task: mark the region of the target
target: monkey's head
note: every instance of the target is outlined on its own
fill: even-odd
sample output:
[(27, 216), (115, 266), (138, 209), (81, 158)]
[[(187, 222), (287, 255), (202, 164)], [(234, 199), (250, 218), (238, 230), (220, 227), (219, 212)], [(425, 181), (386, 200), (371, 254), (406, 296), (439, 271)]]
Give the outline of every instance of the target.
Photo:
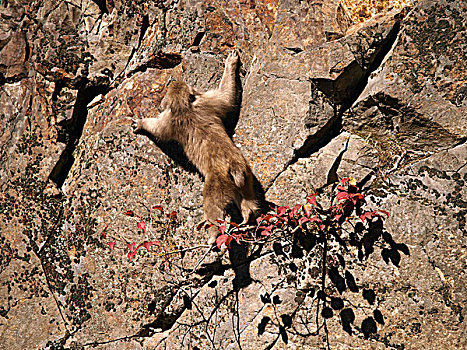
[(172, 114), (176, 116), (185, 115), (192, 111), (192, 105), (195, 100), (197, 94), (195, 90), (185, 83), (180, 81), (172, 81), (168, 87), (167, 92), (161, 103), (161, 109), (163, 110), (170, 109)]

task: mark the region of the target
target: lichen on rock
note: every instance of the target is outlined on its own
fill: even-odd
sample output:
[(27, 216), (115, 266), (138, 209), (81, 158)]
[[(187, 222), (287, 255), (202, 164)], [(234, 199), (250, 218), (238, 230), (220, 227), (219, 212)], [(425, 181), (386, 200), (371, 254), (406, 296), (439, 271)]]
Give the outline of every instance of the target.
[[(461, 1), (276, 1), (93, 1), (18, 1), (1, 2), (0, 50), (0, 348), (49, 349), (171, 349), (350, 348), (354, 349), (415, 348), (458, 349), (466, 347), (465, 322), (466, 144), (466, 36), (467, 6)], [(202, 218), (202, 176), (187, 160), (178, 144), (162, 144), (132, 133), (130, 117), (155, 116), (170, 80), (181, 79), (203, 91), (216, 87), (221, 79), (224, 59), (235, 48), (241, 56), (242, 101), (239, 114), (230, 123), (233, 140), (250, 163), (257, 180), (257, 188), (267, 203), (273, 207), (306, 203), (307, 194), (316, 193), (325, 207), (341, 179), (351, 177), (366, 195), (366, 206), (389, 213), (382, 227), (379, 219), (352, 227), (344, 222), (341, 234), (319, 241), (297, 232), (282, 239), (235, 245), (223, 254), (206, 251), (204, 230), (196, 230)]]

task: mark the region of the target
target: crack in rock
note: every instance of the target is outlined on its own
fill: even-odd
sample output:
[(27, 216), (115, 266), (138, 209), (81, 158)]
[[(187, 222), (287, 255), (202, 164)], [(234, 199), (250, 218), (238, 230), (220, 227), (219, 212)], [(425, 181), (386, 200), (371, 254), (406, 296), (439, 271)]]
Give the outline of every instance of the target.
[[(334, 80), (322, 78), (311, 79), (312, 83), (312, 97), (317, 94), (313, 93), (314, 88), (323, 93), (328, 100), (330, 105), (334, 107), (334, 116), (328, 120), (328, 122), (314, 134), (307, 137), (300, 148), (295, 150), (292, 159), (284, 166), (283, 170), (276, 175), (269, 187), (292, 165), (296, 163), (300, 158), (307, 158), (329, 144), (335, 137), (339, 135), (342, 129), (342, 116), (355, 102), (367, 86), (370, 75), (380, 67), (392, 50), (401, 30), (401, 24), (402, 18), (398, 18), (395, 22), (385, 39), (381, 41), (378, 47), (367, 49), (373, 51), (368, 60), (368, 64), (366, 69), (356, 60), (346, 67), (342, 73)], [(310, 100), (310, 108), (314, 102)]]
[(328, 185), (339, 181), (338, 174), (337, 176), (337, 171), (339, 167), (342, 160), (343, 154), (347, 151), (350, 138), (351, 137), (349, 137), (346, 142), (343, 149), (340, 152), (336, 158), (327, 175), (327, 179), (326, 184)]
[(171, 69), (179, 65), (182, 61), (182, 57), (180, 53), (159, 52), (158, 54), (152, 55), (142, 63), (128, 73), (128, 77), (130, 77), (136, 73), (145, 71), (149, 68), (164, 69)]
[(368, 84), (368, 80), (371, 74), (379, 68), (393, 48), (401, 29), (401, 19), (397, 19), (385, 39), (381, 40), (378, 46), (368, 48), (367, 52), (374, 51), (367, 59), (368, 63), (360, 62), (356, 59), (349, 65), (345, 69), (335, 80), (323, 78), (316, 78), (311, 80), (316, 84), (317, 88), (321, 91), (335, 104), (341, 106), (341, 113), (350, 108), (360, 95)]
[(74, 163), (75, 159), (73, 154), (78, 144), (82, 134), (84, 126), (86, 122), (88, 113), (88, 104), (98, 95), (105, 95), (109, 90), (109, 86), (107, 82), (95, 83), (89, 83), (89, 82), (78, 89), (76, 100), (73, 109), (72, 117), (70, 120), (66, 120), (59, 124), (62, 128), (59, 134), (59, 142), (60, 140), (61, 136), (66, 145), (58, 160), (49, 175), (49, 179), (60, 188), (61, 188), (67, 177)]

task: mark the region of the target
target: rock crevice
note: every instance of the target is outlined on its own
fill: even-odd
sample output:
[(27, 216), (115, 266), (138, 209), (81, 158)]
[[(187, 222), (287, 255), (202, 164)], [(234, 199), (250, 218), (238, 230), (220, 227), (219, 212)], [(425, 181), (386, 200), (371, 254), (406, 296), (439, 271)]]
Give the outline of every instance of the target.
[[(212, 349), (347, 348), (352, 349), (423, 348), (451, 349), (467, 347), (464, 335), (465, 311), (466, 157), (466, 33), (467, 9), (464, 3), (445, 0), (381, 1), (376, 7), (372, 1), (187, 1), (136, 2), (131, 0), (36, 2), (22, 0), (1, 4), (0, 54), (0, 348), (49, 349)], [(255, 172), (258, 188), (268, 204), (293, 208), (315, 192), (324, 216), (338, 181), (351, 177), (364, 193), (369, 217), (353, 219), (324, 232), (299, 230), (280, 236), (261, 235), (263, 242), (235, 244), (224, 255), (207, 249), (205, 231), (196, 228), (202, 220), (202, 176), (187, 163), (176, 144), (160, 144), (132, 132), (130, 118), (154, 117), (171, 79), (183, 80), (204, 92), (219, 85), (225, 58), (232, 49), (238, 50), (243, 65), (240, 70), (243, 92), (239, 118), (229, 121), (228, 130)]]

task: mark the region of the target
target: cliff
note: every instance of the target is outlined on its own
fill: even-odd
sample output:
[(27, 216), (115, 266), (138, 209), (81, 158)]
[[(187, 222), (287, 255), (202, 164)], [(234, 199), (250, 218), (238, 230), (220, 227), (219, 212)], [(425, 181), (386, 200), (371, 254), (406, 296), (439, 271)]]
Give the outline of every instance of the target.
[[(115, 0), (23, 1), (0, 2), (0, 349), (320, 349), (458, 349), (467, 347), (465, 328), (466, 282), (467, 80), (467, 3), (449, 0), (381, 1), (376, 8), (367, 1), (236, 0), (232, 1), (146, 1)], [(239, 115), (230, 122), (234, 140), (251, 165), (257, 180), (257, 190), (269, 204), (279, 206), (305, 204), (307, 194), (318, 192), (324, 207), (339, 180), (351, 176), (364, 191), (367, 208), (386, 210), (390, 215), (368, 222), (362, 239), (335, 236), (315, 241), (302, 235), (286, 235), (260, 243), (235, 245), (228, 253), (206, 252), (204, 232), (195, 228), (202, 219), (202, 176), (187, 162), (177, 144), (158, 144), (132, 132), (129, 117), (154, 116), (170, 79), (181, 79), (203, 91), (219, 84), (225, 57), (234, 48), (241, 54), (242, 103)], [(156, 242), (137, 249), (131, 243)]]

